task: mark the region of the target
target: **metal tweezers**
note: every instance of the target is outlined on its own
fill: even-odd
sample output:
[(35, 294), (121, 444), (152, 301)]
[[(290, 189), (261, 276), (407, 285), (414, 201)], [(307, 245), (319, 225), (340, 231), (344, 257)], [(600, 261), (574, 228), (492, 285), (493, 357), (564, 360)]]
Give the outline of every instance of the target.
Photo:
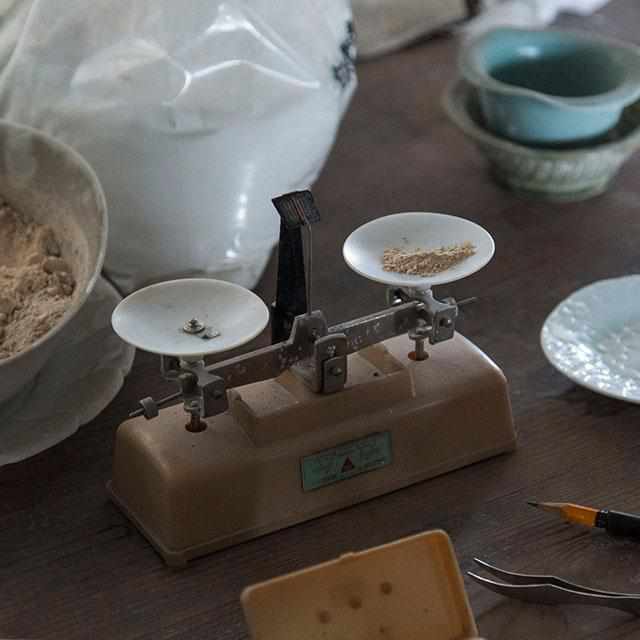
[(546, 575), (521, 574), (503, 570), (477, 558), (473, 559), (484, 570), (502, 580), (507, 584), (483, 577), (473, 572), (468, 572), (469, 577), (478, 583), (495, 592), (505, 596), (528, 602), (540, 604), (567, 604), (599, 606), (621, 610), (640, 617), (640, 594), (612, 592), (595, 589), (569, 582), (554, 576)]

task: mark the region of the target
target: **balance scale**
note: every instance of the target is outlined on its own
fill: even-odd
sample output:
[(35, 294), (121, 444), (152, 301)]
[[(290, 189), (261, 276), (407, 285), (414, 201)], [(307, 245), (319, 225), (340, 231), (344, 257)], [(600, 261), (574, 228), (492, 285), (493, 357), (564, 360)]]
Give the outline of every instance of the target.
[[(482, 227), (460, 217), (420, 212), (395, 214), (371, 221), (350, 234), (342, 251), (347, 264), (360, 275), (387, 286), (387, 306), (381, 311), (329, 327), (321, 310), (314, 310), (311, 301), (311, 225), (320, 219), (310, 191), (288, 193), (272, 201), (281, 217), (277, 298), (271, 313), (257, 295), (237, 285), (211, 279), (188, 279), (165, 282), (139, 290), (122, 301), (112, 315), (113, 328), (127, 343), (161, 356), (161, 374), (178, 385), (178, 392), (157, 402), (149, 398), (117, 429), (110, 496), (171, 566), (185, 565), (192, 558), (334, 511), (513, 449), (515, 438), (506, 378), (484, 353), (454, 330), (460, 302), (435, 299), (431, 287), (460, 279), (482, 268), (493, 256), (494, 241)], [(381, 259), (385, 247), (433, 248), (465, 241), (475, 244), (475, 254), (447, 270), (426, 278), (383, 271)], [(237, 348), (255, 338), (266, 326), (271, 314), (272, 345), (205, 366), (204, 357)], [(181, 399), (181, 404), (159, 409)], [(435, 347), (426, 352), (425, 341)]]

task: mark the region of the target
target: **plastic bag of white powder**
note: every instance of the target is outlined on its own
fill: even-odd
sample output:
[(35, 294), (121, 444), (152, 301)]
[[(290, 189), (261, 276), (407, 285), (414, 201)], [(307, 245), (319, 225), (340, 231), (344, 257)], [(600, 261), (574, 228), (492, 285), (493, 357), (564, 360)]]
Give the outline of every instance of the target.
[(348, 0), (254, 0), (238, 1), (192, 0), (187, 3), (168, 0), (18, 0), (0, 4), (3, 28), (0, 32), (0, 107), (4, 118), (40, 128), (78, 149), (95, 169), (108, 197), (110, 232), (105, 270), (124, 293), (153, 281), (188, 275), (209, 275), (253, 287), (277, 239), (278, 219), (269, 200), (277, 194), (310, 186), (320, 171), (333, 142), (338, 125), (355, 87), (351, 19)]

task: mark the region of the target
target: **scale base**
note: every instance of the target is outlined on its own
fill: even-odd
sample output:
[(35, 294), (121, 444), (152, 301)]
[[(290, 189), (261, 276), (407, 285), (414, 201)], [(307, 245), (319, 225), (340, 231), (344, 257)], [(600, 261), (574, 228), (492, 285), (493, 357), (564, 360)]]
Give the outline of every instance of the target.
[(276, 379), (240, 387), (229, 392), (230, 411), (205, 420), (208, 428), (195, 434), (186, 430), (187, 417), (180, 405), (164, 409), (154, 421), (137, 418), (123, 422), (116, 434), (113, 480), (107, 485), (112, 498), (148, 539), (169, 565), (182, 566), (195, 557), (337, 510), (514, 449), (515, 434), (505, 376), (487, 356), (460, 334), (432, 348), (428, 360), (414, 361), (407, 357), (414, 343), (402, 335), (349, 356), (349, 377), (345, 389), (331, 396), (311, 393), (290, 371)]

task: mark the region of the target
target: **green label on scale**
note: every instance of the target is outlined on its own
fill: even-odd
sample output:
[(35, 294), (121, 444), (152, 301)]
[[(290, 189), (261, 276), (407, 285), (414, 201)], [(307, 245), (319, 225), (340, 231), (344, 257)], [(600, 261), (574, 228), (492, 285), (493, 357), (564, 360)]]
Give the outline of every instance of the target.
[(337, 482), (348, 479), (357, 475), (383, 467), (390, 464), (392, 460), (391, 433), (387, 432), (378, 433), (302, 458), (301, 463), (303, 491), (310, 491)]

